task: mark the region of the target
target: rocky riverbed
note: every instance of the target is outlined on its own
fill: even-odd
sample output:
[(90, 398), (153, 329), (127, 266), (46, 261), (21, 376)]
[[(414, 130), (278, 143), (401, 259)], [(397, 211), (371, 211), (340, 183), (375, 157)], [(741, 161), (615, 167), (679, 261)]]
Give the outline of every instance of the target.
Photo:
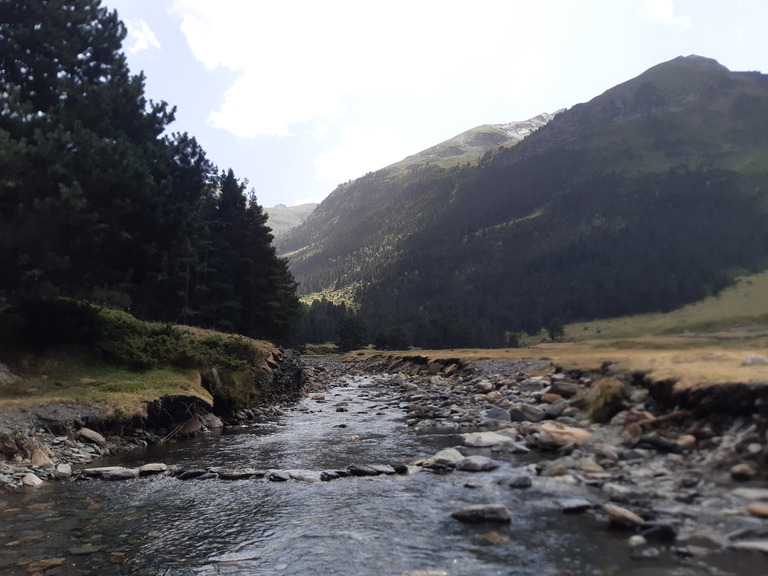
[[(487, 486), (501, 487), (518, 494), (529, 490), (552, 495), (552, 504), (560, 508), (564, 517), (589, 516), (593, 525), (614, 532), (640, 561), (671, 552), (682, 560), (701, 558), (723, 551), (741, 551), (755, 565), (768, 569), (768, 483), (764, 461), (768, 454), (765, 415), (759, 412), (731, 415), (714, 412), (702, 417), (685, 410), (655, 402), (641, 377), (613, 372), (609, 364), (597, 373), (561, 372), (547, 362), (479, 361), (468, 365), (459, 359), (435, 361), (417, 356), (406, 358), (388, 358), (352, 365), (327, 359), (306, 359), (306, 391), (312, 403), (330, 405), (341, 415), (349, 409), (347, 402), (325, 395), (340, 379), (373, 374), (362, 385), (390, 399), (380, 410), (401, 410), (405, 424), (413, 430), (455, 438), (455, 444), (425, 457), (402, 458), (392, 461), (349, 461), (342, 467), (308, 470), (213, 465), (186, 469), (167, 461), (136, 466), (95, 466), (94, 458), (157, 440), (157, 435), (140, 430), (123, 437), (105, 438), (76, 422), (68, 433), (55, 435), (39, 427), (23, 434), (24, 441), (10, 437), (16, 447), (26, 444), (28, 457), (20, 451), (0, 465), (0, 483), (32, 487), (43, 481), (122, 480), (161, 475), (182, 481), (251, 479), (260, 482), (324, 482), (356, 476), (429, 474), (449, 478), (456, 474), (466, 475), (465, 489), (477, 491), (477, 503), (458, 507), (450, 513), (454, 522), (505, 525), (516, 515), (505, 500), (489, 501)], [(294, 408), (286, 405), (238, 415), (237, 426), (281, 426), (281, 414)], [(223, 423), (210, 420), (206, 426), (213, 430)], [(511, 474), (509, 462), (518, 465)], [(8, 434), (0, 438), (9, 445)]]

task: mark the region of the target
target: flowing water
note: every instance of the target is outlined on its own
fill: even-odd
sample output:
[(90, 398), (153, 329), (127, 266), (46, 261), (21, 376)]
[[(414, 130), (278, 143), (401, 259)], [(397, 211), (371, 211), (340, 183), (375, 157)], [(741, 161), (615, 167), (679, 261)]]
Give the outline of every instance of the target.
[[(717, 553), (694, 559), (677, 557), (671, 548), (657, 546), (656, 558), (632, 559), (626, 536), (612, 533), (592, 514), (564, 515), (557, 503), (558, 496), (568, 496), (568, 487), (556, 484), (515, 491), (494, 481), (519, 470), (527, 463), (516, 460), (491, 473), (409, 474), (340, 479), (328, 482), (244, 480), (180, 480), (170, 477), (153, 477), (121, 482), (87, 481), (51, 485), (17, 494), (0, 495), (0, 575), (34, 574), (244, 575), (452, 575), (661, 575), (700, 576), (764, 574), (767, 564), (760, 555)], [(327, 403), (305, 399), (277, 423), (203, 438), (183, 444), (154, 447), (114, 462), (130, 466), (159, 461), (189, 469), (215, 466), (305, 470), (309, 479), (321, 470), (343, 468), (351, 464), (389, 463), (432, 455), (441, 448), (460, 444), (456, 435), (416, 434), (403, 424), (404, 412), (393, 392), (373, 385), (373, 378), (340, 378), (337, 387), (326, 392)], [(504, 503), (514, 516), (510, 525), (465, 525), (451, 518), (451, 512), (476, 503)], [(337, 412), (334, 403), (348, 401), (347, 412)]]

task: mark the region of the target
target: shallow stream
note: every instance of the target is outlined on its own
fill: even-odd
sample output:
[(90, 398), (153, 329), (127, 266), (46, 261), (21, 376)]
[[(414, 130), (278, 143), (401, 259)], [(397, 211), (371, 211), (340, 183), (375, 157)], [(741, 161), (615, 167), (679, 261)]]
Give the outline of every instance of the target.
[[(681, 558), (669, 547), (655, 547), (657, 557), (636, 560), (624, 534), (611, 533), (595, 514), (564, 515), (556, 499), (569, 496), (569, 486), (535, 483), (532, 489), (514, 490), (495, 481), (525, 467), (526, 461), (508, 461), (494, 472), (435, 474), (427, 472), (359, 478), (351, 477), (325, 482), (245, 480), (181, 480), (166, 476), (118, 482), (88, 481), (51, 485), (15, 494), (0, 494), (0, 574), (11, 576), (33, 574), (246, 575), (345, 575), (356, 574), (432, 576), (507, 575), (659, 575), (702, 576), (763, 574), (767, 565), (764, 556), (752, 553), (717, 553), (694, 558)], [(346, 377), (325, 394), (325, 403), (306, 398), (277, 422), (206, 437), (185, 443), (159, 446), (99, 465), (116, 464), (134, 466), (156, 461), (189, 469), (215, 467), (319, 471), (357, 465), (401, 462), (432, 455), (442, 448), (461, 444), (455, 435), (417, 434), (404, 425), (404, 411), (392, 388), (376, 386), (373, 377)], [(503, 503), (514, 516), (510, 525), (465, 525), (451, 518), (451, 513), (469, 504)], [(338, 402), (347, 402), (346, 412), (337, 412)]]

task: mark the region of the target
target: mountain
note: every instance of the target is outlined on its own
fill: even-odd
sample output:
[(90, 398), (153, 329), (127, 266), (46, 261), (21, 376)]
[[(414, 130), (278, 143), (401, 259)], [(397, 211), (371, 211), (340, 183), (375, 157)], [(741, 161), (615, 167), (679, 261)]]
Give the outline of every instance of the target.
[(328, 196), (305, 222), (277, 241), (277, 250), (287, 258), (304, 294), (342, 291), (359, 306), (359, 318), (382, 343), (392, 332), (406, 333), (414, 344), (431, 346), (504, 345), (522, 331), (533, 333), (544, 327), (557, 336), (564, 322), (670, 309), (721, 291), (740, 271), (768, 269), (768, 76), (755, 72), (732, 72), (712, 59), (691, 55), (662, 63), (586, 102), (561, 112), (514, 145), (491, 146), (480, 159), (452, 164), (425, 161), (447, 147), (440, 145), (408, 159), (412, 164), (388, 167), (341, 186)]
[(289, 207), (283, 204), (279, 204), (275, 206), (264, 209), (268, 216), (268, 224), (275, 236), (282, 234), (302, 223), (314, 210), (319, 205), (316, 203), (307, 203)]

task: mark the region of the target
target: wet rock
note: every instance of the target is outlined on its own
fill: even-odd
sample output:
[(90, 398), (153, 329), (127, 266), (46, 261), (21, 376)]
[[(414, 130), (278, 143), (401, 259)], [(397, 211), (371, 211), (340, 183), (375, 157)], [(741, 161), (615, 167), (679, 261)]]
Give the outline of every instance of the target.
[(322, 481), (322, 472), (317, 472), (309, 470), (286, 470), (291, 479), (296, 481), (310, 483), (314, 483)]
[(676, 442), (674, 442), (660, 435), (654, 433), (652, 434), (644, 435), (637, 441), (637, 447), (654, 449), (663, 452), (672, 452), (676, 450), (677, 446)]
[(379, 472), (373, 468), (369, 466), (361, 465), (351, 465), (347, 467), (347, 469), (350, 475), (359, 477), (368, 476), (374, 476), (379, 475)]
[(491, 447), (501, 444), (512, 442), (514, 439), (509, 436), (496, 432), (474, 432), (462, 434), (465, 446), (478, 448)]
[(448, 448), (443, 450), (442, 450), (430, 458), (426, 462), (427, 465), (433, 463), (440, 465), (453, 467), (460, 461), (466, 457), (454, 448)]
[(738, 497), (743, 498), (750, 500), (768, 500), (768, 488), (737, 488), (732, 490), (731, 494)]
[(455, 469), (460, 470), (474, 472), (490, 471), (499, 467), (499, 463), (487, 457), (478, 455), (475, 455), (464, 458), (455, 464)]
[(629, 538), (628, 543), (631, 548), (637, 548), (647, 545), (647, 540), (643, 536), (635, 534)]
[(734, 480), (739, 481), (748, 481), (753, 479), (757, 476), (757, 472), (753, 466), (746, 463), (741, 463), (733, 466), (730, 471), (731, 476)]
[(486, 522), (505, 523), (509, 523), (511, 519), (510, 513), (506, 506), (498, 504), (480, 504), (469, 506), (451, 514), (454, 519), (467, 523), (481, 523)]
[(336, 480), (342, 477), (339, 471), (331, 470), (326, 470), (321, 472), (320, 476), (320, 480), (324, 482)]
[(729, 548), (736, 550), (757, 551), (768, 555), (768, 540), (748, 540), (734, 543), (729, 545)]
[(523, 475), (512, 477), (507, 483), (510, 488), (519, 489), (525, 489), (531, 487), (533, 483), (532, 479), (529, 476)]
[(651, 540), (665, 542), (673, 542), (677, 536), (677, 532), (670, 524), (653, 522), (644, 522), (640, 527), (641, 531), (640, 534), (647, 540)]
[(273, 482), (285, 482), (291, 479), (291, 478), (288, 472), (281, 470), (271, 470), (267, 472), (265, 477), (268, 481)]
[(575, 514), (584, 512), (592, 508), (594, 506), (590, 501), (583, 498), (568, 498), (570, 499), (560, 500), (558, 503), (563, 513), (570, 514)]
[(633, 512), (625, 508), (610, 504), (604, 504), (603, 509), (607, 516), (612, 526), (627, 529), (634, 529), (643, 524), (644, 520), (639, 516)]
[(142, 465), (139, 469), (139, 475), (142, 477), (156, 474), (160, 474), (166, 472), (168, 468), (166, 464), (162, 463), (147, 463), (149, 464)]
[(648, 494), (637, 486), (624, 485), (616, 483), (610, 482), (602, 485), (602, 490), (612, 501), (624, 503), (640, 499), (647, 498)]
[(133, 479), (140, 477), (138, 469), (118, 468), (113, 470), (102, 472), (100, 478), (106, 481), (119, 481)]
[(392, 475), (396, 474), (396, 471), (393, 466), (386, 464), (372, 464), (369, 466), (379, 474)]
[(223, 428), (224, 425), (222, 420), (218, 417), (211, 413), (207, 413), (203, 419), (204, 426), (210, 430), (215, 430)]
[(180, 480), (189, 480), (197, 478), (209, 472), (205, 469), (194, 469), (190, 470), (184, 471), (176, 477)]

